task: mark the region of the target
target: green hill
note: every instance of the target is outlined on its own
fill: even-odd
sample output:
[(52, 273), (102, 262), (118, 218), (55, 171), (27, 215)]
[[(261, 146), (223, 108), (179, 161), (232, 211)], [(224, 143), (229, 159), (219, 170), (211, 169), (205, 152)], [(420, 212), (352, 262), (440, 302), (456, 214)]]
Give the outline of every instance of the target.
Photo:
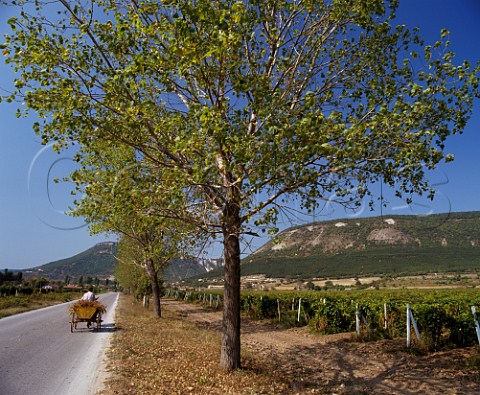
[[(260, 274), (270, 277), (287, 278), (344, 277), (372, 275), (401, 275), (434, 272), (453, 272), (480, 271), (480, 211), (422, 216), (391, 216), (330, 220), (312, 223), (287, 229), (242, 261), (242, 276)], [(106, 278), (115, 275), (116, 243), (108, 242), (99, 244), (75, 256), (46, 264), (24, 272), (23, 274), (63, 280), (67, 274), (72, 277), (83, 276)], [(223, 278), (223, 269), (214, 269), (222, 264), (221, 260), (193, 260), (175, 260), (165, 273), (165, 280), (169, 282), (192, 276), (192, 280), (200, 278)]]
[(115, 274), (115, 270), (116, 260), (115, 256), (117, 252), (117, 243), (113, 242), (102, 242), (72, 257), (52, 262), (30, 269), (25, 270), (24, 273), (31, 276), (42, 276), (50, 279), (63, 280), (67, 274), (71, 277), (86, 276), (97, 277), (102, 279), (110, 277)]
[[(399, 275), (432, 272), (456, 272), (480, 270), (480, 212), (451, 213), (423, 216), (389, 216), (322, 221), (290, 228), (280, 233), (272, 240), (242, 261), (242, 276), (246, 275), (263, 274), (269, 277), (313, 278), (318, 277), (345, 277), (375, 274)], [(205, 276), (210, 278), (221, 275), (217, 270)]]
[[(30, 269), (23, 271), (25, 276), (36, 277), (45, 277), (54, 280), (63, 280), (67, 275), (75, 279), (81, 276), (103, 279), (114, 276), (116, 268), (117, 243), (113, 242), (102, 242), (72, 257), (52, 262)], [(205, 273), (223, 264), (222, 259), (208, 259), (192, 258), (190, 259), (176, 259), (165, 269), (164, 278), (166, 282), (180, 281), (184, 278)]]

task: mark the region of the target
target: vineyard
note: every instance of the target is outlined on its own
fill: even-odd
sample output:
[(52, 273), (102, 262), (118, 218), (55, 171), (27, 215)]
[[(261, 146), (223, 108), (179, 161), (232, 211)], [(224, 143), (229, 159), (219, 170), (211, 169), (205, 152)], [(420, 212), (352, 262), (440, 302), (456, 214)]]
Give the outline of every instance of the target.
[[(417, 343), (427, 350), (437, 350), (447, 347), (466, 347), (478, 344), (476, 317), (472, 312), (472, 306), (480, 307), (480, 293), (475, 289), (457, 289), (453, 290), (369, 290), (349, 292), (243, 292), (241, 298), (241, 313), (253, 319), (265, 319), (278, 321), (287, 326), (309, 326), (315, 333), (328, 334), (354, 332), (363, 339), (396, 338), (409, 336), (410, 324), (406, 306), (410, 306), (413, 323), (418, 331)], [(212, 308), (221, 308), (222, 293), (186, 290), (167, 290), (167, 296), (190, 302), (200, 303)]]

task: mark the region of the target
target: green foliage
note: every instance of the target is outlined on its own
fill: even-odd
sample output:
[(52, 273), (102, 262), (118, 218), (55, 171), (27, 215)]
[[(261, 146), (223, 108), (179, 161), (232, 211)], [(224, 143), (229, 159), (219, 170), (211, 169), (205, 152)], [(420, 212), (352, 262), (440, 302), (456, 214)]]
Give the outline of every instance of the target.
[(435, 350), (439, 348), (441, 344), (442, 336), (449, 322), (447, 314), (444, 306), (436, 305), (429, 305), (425, 306), (419, 306), (415, 312), (416, 319), (421, 323), (420, 329), (424, 335), (422, 341)]
[(116, 278), (124, 290), (128, 290), (138, 299), (145, 295), (150, 296), (152, 292), (150, 281), (143, 262), (144, 257), (142, 249), (132, 239), (125, 237), (120, 240), (118, 251), (118, 261), (116, 269)]
[(4, 284), (0, 285), (0, 296), (6, 296), (15, 295), (16, 291), (17, 291), (17, 287), (13, 285), (9, 285)]
[[(43, 120), (34, 127), (44, 142), (55, 141), (57, 150), (76, 142), (80, 149), (77, 159), (85, 170), (101, 169), (109, 172), (109, 183), (80, 171), (78, 181), (88, 184), (94, 196), (101, 188), (111, 189), (115, 166), (126, 168), (138, 161), (157, 170), (149, 191), (141, 184), (129, 191), (144, 197), (146, 206), (152, 203), (151, 192), (164, 195), (175, 204), (191, 192), (198, 202), (209, 202), (200, 209), (177, 214), (181, 219), (207, 224), (217, 232), (233, 218), (222, 216), (234, 206), (242, 211), (236, 219), (248, 231), (255, 226), (268, 227), (277, 220), (282, 195), (299, 195), (304, 209), (311, 209), (319, 199), (334, 194), (346, 205), (353, 205), (368, 192), (369, 183), (382, 179), (407, 199), (413, 192), (433, 193), (424, 179), (423, 166), (431, 169), (444, 159), (444, 143), (448, 136), (462, 131), (471, 111), (472, 100), (478, 93), (477, 71), (466, 61), (456, 63), (444, 31), (437, 43), (425, 46), (417, 31), (393, 24), (397, 1), (375, 2), (266, 2), (202, 1), (145, 1), (138, 7), (129, 7), (127, 2), (94, 2), (95, 13), (81, 4), (76, 5), (24, 2), (22, 12), (8, 21), (12, 30), (2, 45), (5, 57), (18, 71), (10, 101), (22, 97), (27, 107), (20, 112), (35, 111)], [(43, 12), (57, 11), (57, 20), (44, 19)], [(164, 214), (169, 211), (165, 204), (157, 209)]]
[(472, 357), (467, 360), (465, 364), (467, 368), (473, 368), (480, 372), (480, 353), (477, 353)]
[(242, 306), (247, 309), (250, 316), (255, 318), (270, 319), (278, 318), (277, 299), (265, 294), (264, 294), (259, 297), (253, 298), (242, 299), (243, 301)]
[(13, 284), (14, 285), (22, 282), (23, 274), (22, 272), (16, 272), (8, 271), (8, 269), (4, 269), (4, 271), (0, 273), (0, 286), (5, 283)]
[[(359, 312), (367, 322), (370, 329), (367, 333), (362, 321), (362, 332), (359, 339), (366, 340), (406, 337), (406, 303), (410, 305), (422, 337), (421, 348), (428, 350), (439, 350), (449, 346), (464, 347), (478, 344), (470, 306), (480, 306), (480, 297), (475, 289), (463, 289), (461, 290), (429, 290), (425, 291), (415, 290), (399, 290), (332, 292), (242, 292), (241, 307), (243, 313), (254, 319), (265, 319), (278, 321), (278, 306), (280, 305), (280, 323), (288, 327), (309, 325), (314, 331), (323, 334), (354, 332), (356, 306), (359, 305)], [(167, 294), (188, 301), (198, 301), (205, 297), (206, 292), (186, 291), (178, 290)], [(300, 322), (298, 319), (298, 303), (301, 298)], [(384, 303), (387, 307), (387, 316), (385, 321), (384, 310)]]
[(354, 315), (355, 308), (350, 301), (345, 300), (341, 301), (328, 297), (316, 301), (313, 308), (315, 313), (314, 318), (311, 324), (317, 332), (324, 334), (329, 334), (343, 332), (349, 332), (354, 330), (355, 321), (351, 319), (353, 313)]

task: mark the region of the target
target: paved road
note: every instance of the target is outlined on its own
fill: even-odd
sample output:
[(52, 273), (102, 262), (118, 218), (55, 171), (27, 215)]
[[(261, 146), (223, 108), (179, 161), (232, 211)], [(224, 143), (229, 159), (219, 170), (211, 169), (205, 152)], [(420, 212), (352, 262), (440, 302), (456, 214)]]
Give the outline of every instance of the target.
[(114, 313), (118, 295), (114, 293), (100, 295), (99, 301), (107, 306), (107, 313), (103, 315), (102, 327), (97, 333), (87, 329), (85, 323), (79, 323), (77, 332), (70, 333), (68, 303), (0, 319), (0, 395), (84, 395), (95, 394), (97, 388), (105, 377), (104, 352), (108, 345), (114, 328)]

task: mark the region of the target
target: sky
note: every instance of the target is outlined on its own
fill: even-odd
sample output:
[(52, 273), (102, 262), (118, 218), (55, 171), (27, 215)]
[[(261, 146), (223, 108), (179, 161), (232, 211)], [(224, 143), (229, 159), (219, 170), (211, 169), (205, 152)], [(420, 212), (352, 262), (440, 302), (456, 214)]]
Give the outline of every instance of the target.
[[(36, 118), (17, 119), (15, 115), (17, 104), (0, 103), (0, 269), (26, 269), (75, 255), (100, 242), (115, 239), (104, 235), (92, 236), (82, 219), (69, 217), (64, 213), (72, 202), (71, 185), (53, 183), (53, 178), (66, 176), (75, 168), (69, 151), (56, 155), (50, 146), (43, 146), (31, 127)], [(480, 103), (478, 99), (475, 104), (474, 113), (462, 135), (454, 136), (447, 141), (446, 152), (455, 154), (455, 161), (440, 166), (428, 176), (437, 192), (434, 202), (418, 197), (409, 205), (388, 196), (390, 192), (379, 185), (373, 191), (379, 196), (380, 189), (389, 202), (388, 207), (371, 212), (366, 203), (354, 212), (347, 212), (342, 208), (329, 203), (311, 218), (303, 218), (298, 221), (324, 220), (379, 215), (426, 215), (452, 212), (480, 210)], [(439, 39), (441, 28), (450, 30), (451, 50), (456, 53), (458, 63), (467, 58), (474, 64), (480, 59), (480, 0), (400, 0), (397, 21), (410, 27), (419, 26), (423, 37), (432, 44)], [(0, 93), (12, 86), (14, 74), (10, 66), (5, 65), (0, 53)], [(0, 36), (9, 30), (6, 21), (16, 12), (12, 8), (0, 5)], [(245, 255), (264, 244), (269, 238), (255, 238), (243, 251)], [(221, 248), (211, 248), (210, 257), (220, 257)], [(280, 224), (281, 229), (292, 224), (287, 222)]]

